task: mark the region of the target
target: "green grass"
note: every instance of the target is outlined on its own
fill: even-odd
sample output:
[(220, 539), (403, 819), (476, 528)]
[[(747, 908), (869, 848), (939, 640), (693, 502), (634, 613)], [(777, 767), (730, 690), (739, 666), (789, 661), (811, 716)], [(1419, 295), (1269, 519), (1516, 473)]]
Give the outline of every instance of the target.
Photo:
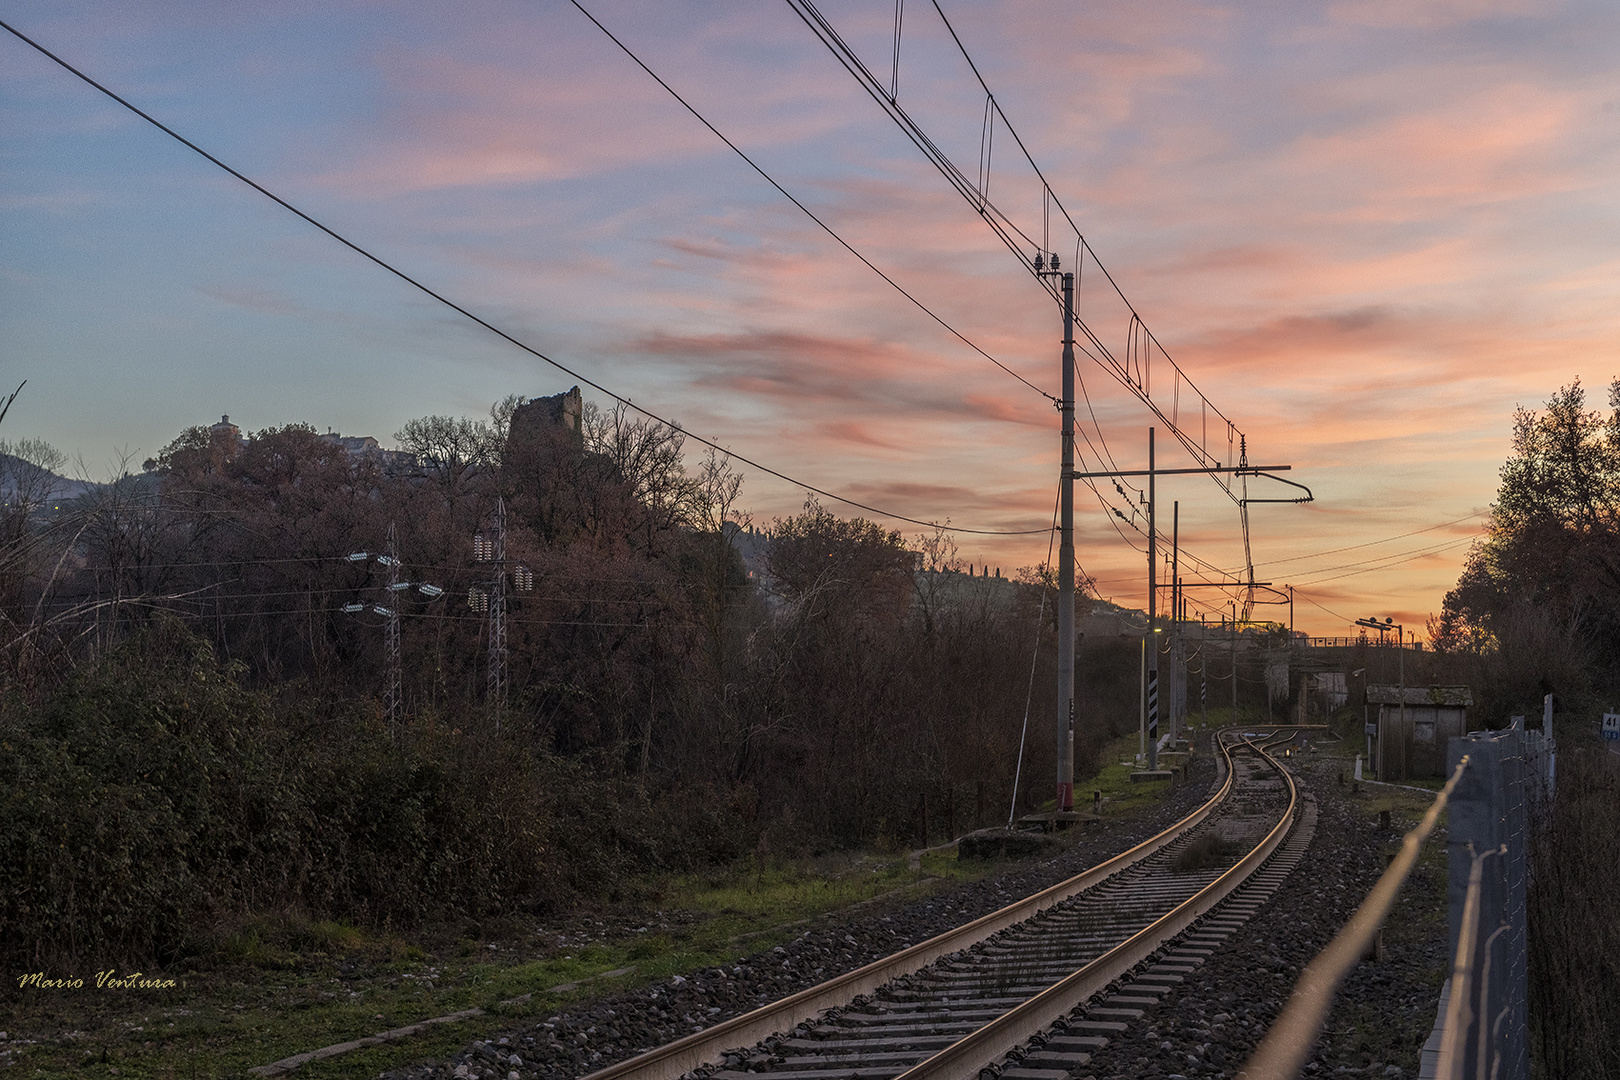
[(611, 929), (589, 915), (575, 918), (565, 938), (539, 923), (510, 919), (436, 929), (409, 937), (287, 917), (256, 919), (219, 936), (206, 961), (147, 973), (176, 981), (173, 989), (116, 991), (95, 988), (94, 972), (116, 964), (115, 959), (45, 976), (84, 978), (84, 987), (64, 990), (19, 989), (15, 971), (0, 989), (0, 1027), (11, 1035), (0, 1065), (11, 1064), (17, 1076), (150, 1078), (239, 1076), (252, 1066), (474, 1007), (491, 1015), (430, 1027), (421, 1035), (302, 1066), (299, 1080), (360, 1076), (456, 1052), (470, 1040), (522, 1020), (543, 1019), (573, 1005), (771, 948), (799, 936), (821, 916), (867, 905), (908, 902), (954, 882), (992, 874), (995, 864), (959, 864), (952, 853), (923, 855), (914, 869), (905, 853), (867, 853), (764, 866), (746, 863), (725, 870), (657, 882), (655, 908), (613, 911)]
[[(166, 968), (147, 967), (145, 974), (175, 981), (173, 988), (117, 991), (94, 986), (96, 970), (131, 970), (116, 957), (93, 958), (74, 971), (45, 971), (46, 978), (82, 978), (80, 989), (19, 988), (26, 971), (8, 972), (0, 990), (0, 1026), (11, 1038), (0, 1046), (0, 1067), (19, 1077), (118, 1077), (123, 1080), (242, 1076), (249, 1067), (471, 1008), (487, 1015), (431, 1027), (409, 1038), (304, 1065), (298, 1080), (350, 1078), (453, 1054), (473, 1039), (692, 969), (721, 965), (794, 939), (824, 916), (906, 903), (956, 883), (991, 875), (1003, 867), (993, 862), (959, 863), (953, 851), (920, 855), (885, 850), (790, 861), (744, 860), (732, 867), (647, 883), (645, 907), (583, 913), (550, 922), (510, 918), (438, 927), (407, 935), (288, 915), (261, 917), (216, 930), (197, 958)], [(1106, 747), (1101, 772), (1077, 785), (1077, 794), (1088, 807), (1091, 790), (1102, 790), (1104, 817), (1123, 817), (1155, 803), (1169, 790), (1169, 782), (1131, 783), (1134, 736)]]
[(1102, 763), (1097, 773), (1083, 780), (1078, 778), (1075, 783), (1076, 809), (1089, 810), (1093, 803), (1093, 792), (1101, 791), (1102, 796), (1102, 818), (1111, 818), (1128, 816), (1156, 804), (1172, 788), (1169, 780), (1133, 782), (1130, 775), (1146, 767), (1137, 764), (1135, 757), (1139, 743), (1136, 735), (1128, 735), (1106, 744), (1098, 754), (1098, 761)]

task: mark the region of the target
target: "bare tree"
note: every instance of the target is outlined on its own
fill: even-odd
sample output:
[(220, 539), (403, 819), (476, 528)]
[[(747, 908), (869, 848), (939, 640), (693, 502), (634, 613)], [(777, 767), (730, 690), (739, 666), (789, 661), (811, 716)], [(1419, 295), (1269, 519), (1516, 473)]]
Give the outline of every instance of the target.
[(586, 403), (583, 418), (585, 448), (605, 458), (629, 486), (632, 499), (647, 510), (646, 528), (656, 531), (694, 523), (703, 512), (704, 491), (702, 481), (687, 477), (682, 457), (685, 436), (679, 427), (636, 416), (622, 403), (604, 413), (592, 403)]
[[(435, 415), (409, 420), (394, 436), (402, 451), (411, 455), (419, 468), (439, 481), (448, 497), (454, 499), (464, 492), (472, 476), (479, 471), (495, 468), (500, 461), (506, 428), (495, 423), (467, 418)], [(509, 411), (506, 418), (509, 427)]]

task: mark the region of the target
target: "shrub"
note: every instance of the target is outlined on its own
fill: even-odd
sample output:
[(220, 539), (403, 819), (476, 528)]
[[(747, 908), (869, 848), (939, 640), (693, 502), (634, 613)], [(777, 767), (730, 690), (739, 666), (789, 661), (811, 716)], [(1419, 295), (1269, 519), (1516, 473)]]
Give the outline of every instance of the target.
[(1593, 1080), (1620, 1075), (1620, 1021), (1614, 1008), (1615, 965), (1620, 953), (1620, 927), (1615, 920), (1615, 898), (1620, 895), (1620, 757), (1591, 748), (1561, 753), (1550, 823), (1530, 851), (1529, 930), (1529, 1000), (1534, 1052), (1541, 1075), (1573, 1080)]
[(585, 768), (517, 745), (448, 734), (421, 734), (395, 747), (374, 724), (348, 715), (309, 715), (277, 709), (268, 697), (241, 689), (234, 669), (217, 661), (208, 645), (170, 626), (154, 628), (79, 676), (37, 711), (13, 701), (0, 719), (0, 886), (0, 950), (10, 959), (38, 962), (94, 953), (124, 962), (171, 958), (212, 938), (212, 926), (263, 911), (297, 911), (308, 917), (407, 927), (435, 919), (485, 916), (524, 907), (559, 907), (590, 897), (614, 898), (647, 869), (684, 869), (738, 851), (720, 799), (679, 795), (674, 815), (627, 780), (601, 781)]

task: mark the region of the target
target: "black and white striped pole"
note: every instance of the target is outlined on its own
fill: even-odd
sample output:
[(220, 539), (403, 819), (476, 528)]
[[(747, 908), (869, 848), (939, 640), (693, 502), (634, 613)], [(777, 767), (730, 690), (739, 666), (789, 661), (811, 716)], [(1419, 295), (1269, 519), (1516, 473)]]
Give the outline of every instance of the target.
[(1154, 636), (1159, 632), (1156, 622), (1156, 561), (1157, 555), (1155, 517), (1155, 429), (1150, 427), (1148, 446), (1148, 540), (1147, 550), (1148, 570), (1148, 638), (1146, 647), (1148, 660), (1147, 683), (1147, 729), (1148, 771), (1157, 771), (1158, 733), (1158, 639)]

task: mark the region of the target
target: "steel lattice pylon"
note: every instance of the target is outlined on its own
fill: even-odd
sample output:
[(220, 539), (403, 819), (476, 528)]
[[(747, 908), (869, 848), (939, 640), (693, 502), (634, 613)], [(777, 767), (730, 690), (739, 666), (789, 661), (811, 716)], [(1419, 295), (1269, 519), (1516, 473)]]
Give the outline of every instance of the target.
[(397, 740), (399, 736), (399, 718), (402, 702), (401, 649), (400, 619), (398, 602), (399, 588), (399, 562), (395, 524), (390, 522), (387, 541), (388, 545), (389, 582), (385, 637), (387, 660), (387, 683), (385, 691), (385, 709), (387, 728), (391, 738)]
[(506, 704), (507, 681), (506, 676), (507, 647), (505, 614), (506, 604), (505, 538), (505, 521), (504, 498), (498, 498), (495, 514), (493, 546), (494, 571), (489, 602), (489, 659), (487, 679), (487, 698), (497, 732)]

